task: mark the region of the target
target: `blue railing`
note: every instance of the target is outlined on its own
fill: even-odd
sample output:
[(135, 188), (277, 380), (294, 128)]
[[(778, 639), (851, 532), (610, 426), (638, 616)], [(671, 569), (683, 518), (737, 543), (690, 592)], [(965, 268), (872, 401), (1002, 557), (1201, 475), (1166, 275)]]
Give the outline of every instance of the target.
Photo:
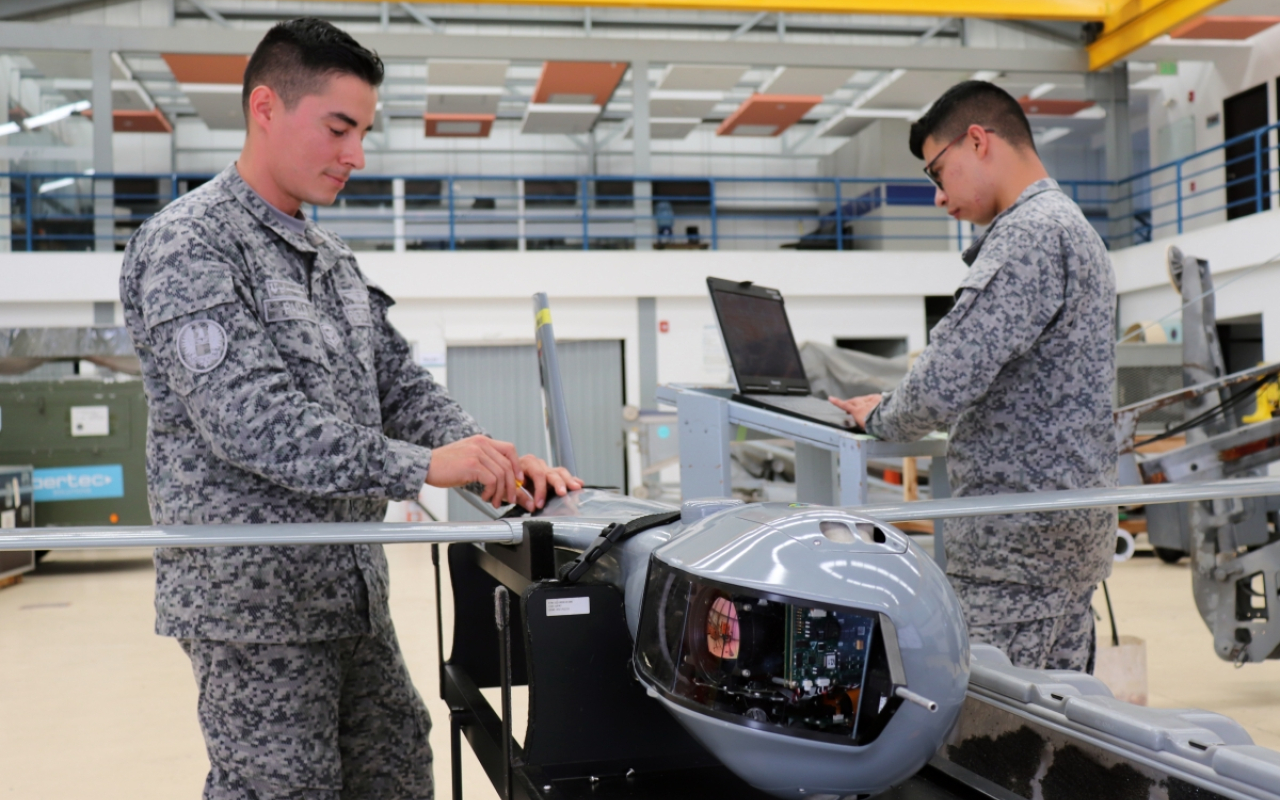
[(1140, 241), (1145, 229), (1147, 240), (1185, 232), (1190, 227), (1205, 222), (1211, 223), (1268, 210), (1280, 187), (1272, 176), (1280, 175), (1280, 163), (1271, 155), (1280, 148), (1270, 143), (1274, 132), (1280, 129), (1280, 124), (1273, 124), (1233, 138), (1222, 143), (1139, 173), (1116, 182), (1116, 203), (1130, 204), (1134, 209), (1132, 226), (1121, 234)]
[[(382, 176), (353, 176), (333, 207), (303, 207), (306, 216), (335, 230), (357, 249), (697, 249), (784, 247), (839, 250), (871, 247), (896, 240), (943, 249), (954, 247), (959, 227), (932, 204), (933, 189), (927, 180), (737, 178), (594, 176)], [(14, 250), (93, 250), (103, 243), (119, 249), (138, 226), (167, 203), (214, 177), (208, 174), (92, 175), (57, 173), (10, 173), (10, 233)], [(100, 207), (109, 200), (111, 214)]]
[[(972, 235), (971, 227), (956, 223), (933, 205), (934, 189), (926, 179), (573, 176), (453, 176), (385, 175), (353, 177), (332, 207), (304, 207), (306, 215), (341, 234), (356, 249), (416, 250), (657, 249), (960, 249)], [(1119, 181), (1060, 181), (1112, 248), (1179, 233), (1191, 227), (1268, 209), (1280, 186), (1273, 163), (1272, 125)], [(157, 174), (9, 173), (9, 225), (12, 250), (74, 250), (119, 249), (137, 227), (166, 204), (213, 177), (207, 174)]]

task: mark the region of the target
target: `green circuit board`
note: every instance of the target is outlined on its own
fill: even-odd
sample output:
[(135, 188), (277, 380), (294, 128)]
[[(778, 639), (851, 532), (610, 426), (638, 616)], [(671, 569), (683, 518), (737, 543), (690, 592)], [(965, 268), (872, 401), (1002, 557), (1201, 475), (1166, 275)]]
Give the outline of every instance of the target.
[(793, 685), (801, 685), (806, 680), (816, 682), (822, 678), (831, 685), (852, 689), (861, 687), (874, 622), (872, 618), (861, 615), (791, 605), (787, 618), (786, 632), (785, 679)]

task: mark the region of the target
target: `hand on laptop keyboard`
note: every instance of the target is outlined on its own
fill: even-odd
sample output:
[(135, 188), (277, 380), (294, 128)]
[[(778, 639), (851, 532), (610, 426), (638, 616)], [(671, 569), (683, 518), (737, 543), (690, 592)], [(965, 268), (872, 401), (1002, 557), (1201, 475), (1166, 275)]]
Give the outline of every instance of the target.
[(856, 397), (846, 400), (842, 400), (835, 397), (828, 397), (829, 402), (849, 414), (856, 422), (859, 428), (866, 429), (866, 420), (882, 399), (881, 393)]

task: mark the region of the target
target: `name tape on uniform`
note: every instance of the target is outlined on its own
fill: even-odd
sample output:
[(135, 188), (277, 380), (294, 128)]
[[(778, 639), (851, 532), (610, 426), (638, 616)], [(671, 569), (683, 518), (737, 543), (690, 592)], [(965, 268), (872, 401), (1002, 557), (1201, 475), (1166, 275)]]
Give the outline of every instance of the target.
[(590, 613), (590, 597), (581, 597), (557, 598), (547, 598), (546, 611), (548, 617), (578, 615), (586, 615)]
[(266, 299), (263, 303), (264, 316), (267, 323), (271, 323), (292, 320), (315, 321), (316, 317), (314, 306), (309, 300), (297, 298), (282, 297)]
[(277, 280), (267, 280), (266, 285), (269, 297), (289, 297), (307, 300), (309, 299), (306, 287), (292, 281), (275, 279)]

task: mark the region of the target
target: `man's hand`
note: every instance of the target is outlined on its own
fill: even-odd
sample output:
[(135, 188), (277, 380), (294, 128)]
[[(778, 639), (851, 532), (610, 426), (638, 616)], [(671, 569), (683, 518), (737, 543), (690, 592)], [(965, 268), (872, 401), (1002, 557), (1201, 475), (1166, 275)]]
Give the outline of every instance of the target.
[(484, 490), (480, 497), (496, 508), (505, 503), (515, 503), (519, 498), (519, 485), (525, 476), (514, 445), (477, 434), (433, 449), (426, 481), (428, 485), (444, 488), (460, 487), (475, 482), (483, 484)]
[[(518, 501), (520, 505), (530, 512), (540, 509), (545, 505), (548, 486), (559, 496), (564, 496), (567, 492), (581, 489), (584, 485), (582, 480), (573, 476), (564, 468), (552, 468), (544, 460), (532, 455), (524, 455), (519, 460), (525, 476), (525, 485), (520, 494)], [(532, 493), (526, 490), (532, 485)]]
[(485, 487), (481, 497), (496, 508), (504, 504), (518, 504), (532, 512), (544, 507), (548, 486), (561, 496), (583, 487), (583, 482), (562, 468), (551, 468), (545, 461), (532, 455), (518, 456), (513, 444), (476, 435), (434, 449), (426, 480), (428, 485), (444, 488), (460, 487), (479, 482)]
[(828, 398), (830, 402), (850, 415), (860, 428), (866, 429), (866, 420), (882, 400), (882, 394), (874, 394), (843, 400), (833, 397)]

